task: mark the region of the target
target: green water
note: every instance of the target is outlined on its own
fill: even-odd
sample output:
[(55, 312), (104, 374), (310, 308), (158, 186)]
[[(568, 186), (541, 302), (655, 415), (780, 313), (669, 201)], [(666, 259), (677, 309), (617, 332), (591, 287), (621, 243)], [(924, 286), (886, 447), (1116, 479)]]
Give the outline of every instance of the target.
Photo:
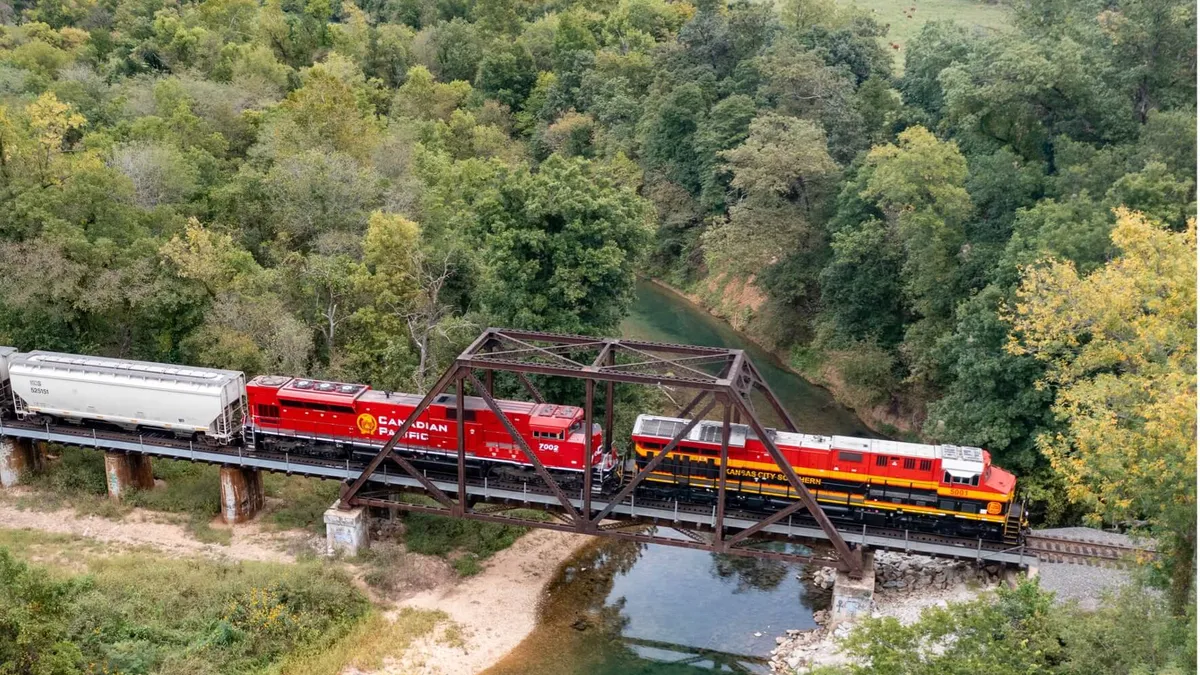
[[(799, 565), (733, 556), (721, 556), (688, 549), (611, 540), (595, 540), (565, 563), (549, 586), (535, 631), (486, 675), (702, 675), (723, 672), (767, 673), (765, 658), (775, 645), (774, 638), (787, 629), (813, 628), (812, 613), (829, 599), (798, 581)], [(675, 295), (649, 283), (639, 283), (637, 303), (622, 327), (624, 337), (744, 349), (803, 431), (825, 434), (867, 434), (867, 430), (852, 412), (834, 402), (828, 393), (782, 368), (769, 354), (746, 340), (728, 326)]]
[[(712, 316), (673, 293), (649, 282), (638, 282), (637, 298), (630, 315), (622, 324), (622, 335), (627, 338), (743, 349), (802, 431), (808, 433), (871, 436), (870, 432), (854, 413), (833, 400), (829, 392), (808, 382), (782, 367), (775, 357), (741, 335), (724, 322)], [(765, 410), (760, 410), (766, 424), (778, 424)]]

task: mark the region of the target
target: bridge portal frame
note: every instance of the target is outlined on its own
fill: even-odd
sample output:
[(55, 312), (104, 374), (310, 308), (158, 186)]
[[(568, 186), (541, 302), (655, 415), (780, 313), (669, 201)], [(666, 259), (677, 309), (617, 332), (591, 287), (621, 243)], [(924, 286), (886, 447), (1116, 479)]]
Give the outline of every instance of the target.
[[(758, 392), (790, 432), (800, 431), (744, 350), (496, 328), (485, 329), (456, 359), (357, 478), (342, 485), (341, 507), (375, 506), (619, 538), (704, 550), (718, 553), (783, 559), (835, 566), (857, 579), (863, 572), (862, 550), (849, 546), (776, 445), (757, 415), (752, 396)], [(699, 392), (676, 414), (688, 423), (600, 509), (592, 509), (592, 435), (586, 433), (581, 504), (577, 509), (509, 420), (493, 396), (494, 373), (511, 371), (534, 402), (546, 402), (528, 375), (537, 374), (585, 381), (584, 429), (592, 430), (597, 383), (605, 385), (602, 448), (612, 448), (615, 383), (679, 387)], [(492, 411), (559, 503), (564, 523), (527, 520), (472, 508), (467, 496), (465, 425), (457, 424), (457, 494), (452, 498), (395, 449), (431, 402), (454, 387), (458, 420), (462, 420), (468, 383)], [(648, 476), (706, 415), (721, 406), (721, 451), (712, 539), (675, 527), (689, 538), (682, 540), (626, 530), (637, 523), (602, 523)], [(799, 497), (795, 502), (735, 532), (726, 533), (727, 468), (732, 423), (747, 423)], [(830, 558), (748, 548), (752, 536), (803, 509), (808, 511), (833, 546), (836, 557)], [(387, 498), (386, 489), (368, 488), (368, 481), (389, 459), (418, 482), (438, 506), (408, 503)], [(475, 371), (485, 374), (482, 382)]]

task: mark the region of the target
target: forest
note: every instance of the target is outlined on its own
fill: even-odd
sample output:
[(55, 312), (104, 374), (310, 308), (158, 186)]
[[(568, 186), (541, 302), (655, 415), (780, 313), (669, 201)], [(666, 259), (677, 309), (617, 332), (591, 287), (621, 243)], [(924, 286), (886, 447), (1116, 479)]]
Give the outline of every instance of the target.
[(592, 0), (203, 0), (20, 0), (0, 5), (0, 344), (359, 381), (390, 389), (423, 390), (481, 326), (614, 335), (641, 274), (699, 294), (751, 289), (753, 334), (859, 409), (885, 408), (916, 422), (898, 431), (921, 439), (983, 446), (1022, 479), (1038, 521), (1149, 525), (1163, 543), (1162, 579), (1180, 610), (1192, 595), (1195, 543), (1196, 6), (1188, 0), (1012, 0), (1010, 28), (985, 32), (947, 21), (928, 22), (895, 61), (883, 23), (837, 0)]

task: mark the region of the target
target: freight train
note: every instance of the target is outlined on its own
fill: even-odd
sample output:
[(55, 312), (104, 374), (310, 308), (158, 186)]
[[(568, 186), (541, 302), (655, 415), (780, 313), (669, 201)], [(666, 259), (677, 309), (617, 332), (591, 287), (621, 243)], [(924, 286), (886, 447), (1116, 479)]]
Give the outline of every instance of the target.
[[(283, 452), (338, 459), (373, 456), (411, 415), (423, 397), (414, 394), (376, 390), (367, 385), (265, 374), (247, 382), (242, 372), (39, 351), (24, 353), (0, 346), (0, 415), (44, 423), (66, 423), (172, 435), (218, 445), (241, 445), (249, 452)], [(976, 447), (924, 444), (766, 430), (779, 450), (830, 517), (838, 521), (1019, 543), (1026, 525), (1024, 508), (1016, 498), (1016, 476), (992, 464), (989, 453)], [(456, 465), (459, 423), (463, 425), (467, 463), (473, 476), (534, 480), (532, 463), (482, 398), (466, 396), (460, 422), (455, 394), (437, 396), (396, 445), (396, 450), (427, 471), (449, 470)], [(585, 439), (591, 434), (593, 486), (601, 495), (619, 491), (624, 465), (615, 446), (604, 448), (599, 424), (585, 430), (584, 410), (574, 406), (498, 399), (498, 407), (542, 464), (564, 485), (580, 485), (584, 470)], [(722, 424), (701, 420), (638, 486), (638, 497), (702, 504), (716, 501)], [(732, 424), (730, 430), (727, 471), (727, 500), (741, 509), (769, 511), (796, 500), (797, 494), (748, 425)], [(632, 464), (640, 471), (687, 425), (688, 420), (647, 414), (638, 416), (631, 435)]]

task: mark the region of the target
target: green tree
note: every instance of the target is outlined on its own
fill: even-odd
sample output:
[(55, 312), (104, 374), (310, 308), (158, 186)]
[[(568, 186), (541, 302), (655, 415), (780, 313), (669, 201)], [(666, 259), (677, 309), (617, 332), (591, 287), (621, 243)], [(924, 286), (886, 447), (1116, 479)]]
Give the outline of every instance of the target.
[(647, 208), (630, 188), (619, 186), (586, 159), (566, 159), (554, 154), (533, 174), (522, 172), (511, 174), (499, 185), (505, 210), (480, 222), (485, 229), (484, 250), (487, 270), (480, 297), (486, 311), (497, 323), (526, 329), (591, 334), (609, 334), (616, 330), (632, 299), (635, 266), (648, 244)]
[(1120, 256), (1083, 277), (1069, 261), (1025, 268), (1015, 303), (1005, 312), (1015, 331), (1008, 350), (1017, 355), (1028, 354), (1047, 364), (1045, 384), (1055, 386), (1054, 412), (1063, 425), (1061, 432), (1039, 436), (1039, 445), (1068, 484), (1070, 498), (1084, 505), (1096, 519), (1111, 522), (1146, 518), (1151, 522), (1170, 577), (1171, 595), (1177, 614), (1192, 600), (1196, 541), (1196, 351), (1196, 237), (1194, 220), (1183, 234), (1166, 231), (1139, 214), (1120, 209), (1111, 239)]
[(532, 57), (524, 46), (519, 43), (514, 43), (502, 47), (498, 46), (489, 50), (480, 64), (476, 85), (482, 92), (495, 98), (513, 110), (518, 110), (528, 97), (536, 83), (537, 75)]
[(837, 175), (838, 168), (827, 153), (825, 136), (820, 127), (810, 121), (769, 113), (754, 118), (750, 125), (748, 138), (736, 148), (722, 152), (720, 156), (727, 162), (726, 167), (733, 175), (731, 186), (749, 195), (778, 197), (798, 204), (807, 209), (811, 208), (814, 200), (820, 196), (829, 178)]
[(871, 171), (862, 196), (876, 201), (905, 251), (904, 283), (909, 302), (920, 315), (933, 319), (947, 319), (952, 312), (958, 286), (959, 251), (965, 240), (964, 224), (972, 211), (971, 199), (964, 186), (967, 178), (967, 163), (954, 143), (941, 141), (922, 127), (913, 127), (899, 134), (897, 145), (876, 146), (866, 159)]
[(432, 50), (432, 62), (426, 63), (441, 81), (448, 82), (459, 80), (470, 82), (474, 80), (480, 63), (483, 57), (483, 42), (475, 26), (458, 17), (451, 21), (437, 25), (432, 30), (429, 38)]
[(949, 443), (961, 443), (984, 447), (992, 453), (994, 462), (1024, 477), (1045, 467), (1044, 457), (1037, 450), (1035, 440), (1038, 434), (1054, 426), (1051, 411), (1052, 392), (1035, 384), (1044, 374), (1044, 365), (1028, 355), (1014, 355), (1005, 351), (1010, 326), (998, 314), (1005, 295), (998, 287), (990, 285), (957, 306), (953, 331), (939, 339), (935, 355), (950, 379), (943, 395), (929, 405), (923, 433), (928, 438)]
[(908, 314), (905, 310), (901, 277), (904, 260), (904, 251), (889, 234), (886, 225), (877, 219), (870, 219), (859, 226), (834, 233), (831, 243), (832, 257), (820, 273), (820, 285), (825, 315), (834, 322), (835, 332), (851, 340), (873, 339), (890, 348), (901, 342)]
[(660, 171), (669, 179), (684, 186), (694, 195), (700, 192), (700, 162), (696, 150), (696, 135), (708, 106), (703, 91), (696, 84), (685, 84), (671, 91), (662, 101), (647, 121), (642, 143), (642, 159), (648, 169)]
[(927, 609), (916, 623), (904, 627), (894, 618), (869, 619), (857, 627), (843, 644), (853, 663), (843, 668), (816, 670), (823, 675), (842, 673), (857, 675), (929, 675), (937, 673), (988, 673), (999, 675), (1111, 673), (1115, 675), (1186, 672), (1194, 661), (1194, 614), (1190, 621), (1180, 621), (1164, 610), (1162, 601), (1143, 588), (1125, 587), (1119, 596), (1106, 598), (1099, 612), (1087, 612), (1055, 604), (1053, 595), (1038, 588), (1035, 582), (1026, 582), (1014, 589), (1002, 587), (974, 601)]

